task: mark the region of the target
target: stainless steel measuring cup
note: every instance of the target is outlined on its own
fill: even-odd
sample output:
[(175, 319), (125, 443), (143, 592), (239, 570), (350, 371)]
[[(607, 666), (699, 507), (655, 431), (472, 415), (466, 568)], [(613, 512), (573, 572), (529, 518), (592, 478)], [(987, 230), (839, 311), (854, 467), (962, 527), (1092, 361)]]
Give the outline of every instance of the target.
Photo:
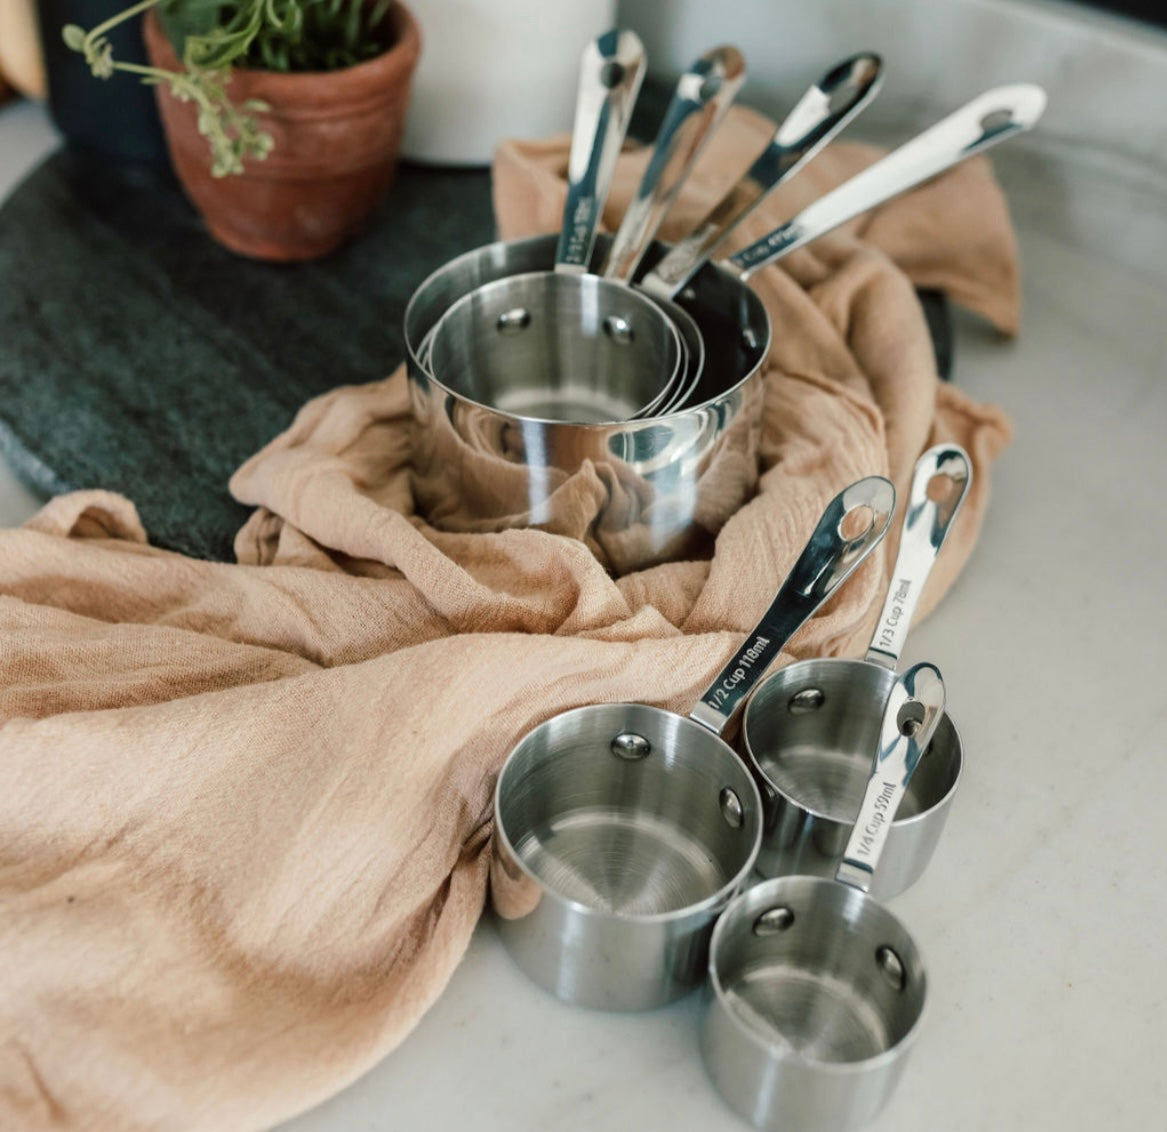
[(661, 318), (656, 305), (626, 292), (611, 295), (595, 287), (586, 273), (615, 163), (644, 72), (644, 49), (633, 32), (612, 30), (590, 43), (583, 52), (562, 227), (553, 271), (512, 276), (452, 303), (430, 332), (423, 363), (443, 384), (476, 403), (536, 419), (596, 423), (622, 420), (662, 402), (682, 365), (684, 347), (675, 325)]
[[(674, 326), (681, 343), (680, 358), (665, 385), (657, 373), (642, 387), (652, 355), (628, 348), (635, 334), (650, 335), (652, 317), (628, 289), (670, 202), (675, 198), (704, 145), (722, 119), (746, 74), (738, 51), (721, 46), (703, 55), (682, 75), (659, 132), (642, 182), (611, 245), (601, 279), (580, 274), (545, 284), (538, 274), (513, 278), (491, 287), (489, 304), (470, 294), (452, 306), (435, 329), (430, 365), (434, 375), (459, 374), (460, 388), (525, 384), (529, 374), (546, 370), (558, 383), (564, 356), (585, 369), (600, 363), (598, 346), (611, 355), (610, 343), (596, 337), (591, 327), (596, 310), (628, 330), (619, 340), (626, 348), (610, 388), (627, 390), (629, 402), (643, 398), (635, 417), (665, 416), (693, 400), (699, 385), (715, 394), (737, 383), (741, 374), (717, 351), (712, 373), (705, 374), (708, 353), (703, 332), (690, 312), (659, 290), (653, 295), (661, 320)], [(746, 175), (744, 188), (715, 211), (716, 236), (701, 226), (701, 249), (687, 243), (675, 255), (706, 255), (726, 238), (762, 195), (786, 178), (841, 129), (876, 93), (880, 71), (879, 58), (864, 54), (834, 67), (803, 97)], [(569, 399), (571, 415), (555, 413), (553, 419), (611, 421), (621, 403), (613, 397), (596, 398), (602, 417), (590, 409), (588, 396)], [(520, 353), (525, 344), (513, 328), (519, 321), (539, 351), (537, 365)], [(503, 409), (501, 402), (476, 394), (477, 399)], [(645, 341), (652, 342), (662, 332), (660, 328)]]
[[(710, 361), (691, 395), (667, 415), (603, 426), (529, 420), (495, 411), (450, 389), (425, 366), (425, 341), (447, 306), (480, 284), (524, 271), (549, 269), (554, 259), (552, 236), (476, 248), (438, 269), (419, 286), (405, 309), (413, 429), (413, 488), (419, 511), (441, 530), (480, 531), (534, 526), (583, 538), (609, 569), (618, 574), (703, 551), (726, 516), (746, 499), (756, 483), (762, 372), (770, 341), (770, 322), (758, 297), (745, 282), (762, 262), (754, 252), (744, 266), (732, 260), (710, 261), (683, 286), (676, 299), (698, 321)], [(1044, 105), (1044, 94), (1034, 86), (992, 90), (775, 230), (776, 254), (795, 241), (803, 242), (957, 162), (1035, 124)], [(597, 512), (580, 534), (576, 496), (558, 490), (573, 477), (589, 474), (595, 468), (599, 485)], [(662, 274), (666, 295), (679, 284)]]
[(733, 900), (712, 932), (706, 1002), (700, 1039), (703, 1060), (712, 1082), (731, 1107), (756, 1127), (777, 1132), (849, 1132), (873, 1119), (893, 1092), (919, 1030), (926, 999), (926, 974), (912, 935), (869, 892), (892, 820), (944, 708), (944, 684), (934, 666), (922, 664), (909, 669), (890, 688), (860, 811), (834, 879), (796, 875), (763, 882)]
[(606, 288), (597, 276), (538, 272), (514, 276), (486, 284), (455, 302), (438, 321), (429, 348), (428, 364), (432, 373), (465, 397), (503, 413), (534, 420), (592, 424), (616, 423), (652, 412), (667, 399), (678, 376), (686, 371), (688, 353), (675, 323), (661, 317), (659, 308), (651, 300), (625, 288)]
[[(682, 76), (666, 115), (642, 184), (615, 237), (608, 258), (608, 284), (586, 272), (587, 261), (573, 257), (570, 270), (512, 276), (460, 299), (447, 310), (434, 329), (429, 361), (432, 373), (454, 388), (500, 410), (543, 419), (606, 424), (649, 414), (663, 404), (691, 367), (699, 371), (704, 359), (704, 342), (692, 318), (672, 303), (666, 316), (659, 305), (628, 289), (627, 280), (708, 135), (716, 126), (746, 76), (740, 54), (729, 46), (707, 52)], [(570, 199), (563, 227), (570, 224)]]
[(556, 715), (529, 732), (510, 753), (500, 773), (494, 798), (495, 848), (491, 872), (491, 896), (503, 942), (528, 977), (566, 1002), (604, 1009), (631, 1010), (662, 1006), (701, 982), (712, 923), (752, 870), (762, 835), (762, 810), (757, 788), (744, 763), (719, 736), (726, 722), (792, 634), (837, 589), (882, 538), (894, 507), (894, 487), (883, 477), (869, 477), (846, 488), (830, 504), (764, 618), (704, 694), (689, 718), (654, 707), (629, 703), (587, 706)]
[[(864, 659), (823, 658), (799, 661), (770, 676), (754, 691), (743, 718), (743, 741), (761, 789), (766, 810), (766, 827), (756, 869), (765, 876), (800, 874), (831, 876), (837, 868), (863, 795), (884, 706), (896, 681), (895, 671), (920, 594), (971, 483), (973, 466), (960, 446), (942, 443), (926, 451), (916, 463), (890, 588)], [(890, 829), (887, 848), (873, 892), (879, 899), (888, 900), (918, 880), (932, 856), (951, 808), (964, 764), (959, 734), (947, 714), (941, 714), (936, 732)]]
[[(477, 248), (442, 266), (416, 289), (404, 319), (412, 416), (412, 488), (419, 512), (440, 529), (466, 531), (535, 527), (583, 539), (607, 568), (620, 575), (671, 559), (707, 555), (720, 524), (752, 495), (757, 480), (763, 394), (762, 369), (769, 343), (769, 321), (756, 293), (716, 267), (693, 280), (691, 309), (725, 369), (738, 375), (707, 402), (673, 414), (606, 425), (537, 420), (498, 411), (452, 391), (430, 373), (423, 356), (433, 326), (452, 302), (483, 284), (522, 272), (552, 268), (556, 236), (542, 236)], [(587, 481), (596, 507), (581, 531), (579, 493), (564, 486)], [(612, 238), (601, 234), (599, 248)]]
[[(746, 78), (746, 64), (737, 48), (721, 45), (701, 55), (679, 79), (659, 129), (642, 180), (619, 225), (600, 273), (604, 279), (629, 287), (664, 218), (708, 141), (715, 133)], [(670, 299), (657, 299), (656, 304), (677, 330), (682, 346), (681, 361), (663, 398), (640, 411), (639, 417), (665, 413), (687, 396), (705, 366), (705, 341), (694, 318)]]

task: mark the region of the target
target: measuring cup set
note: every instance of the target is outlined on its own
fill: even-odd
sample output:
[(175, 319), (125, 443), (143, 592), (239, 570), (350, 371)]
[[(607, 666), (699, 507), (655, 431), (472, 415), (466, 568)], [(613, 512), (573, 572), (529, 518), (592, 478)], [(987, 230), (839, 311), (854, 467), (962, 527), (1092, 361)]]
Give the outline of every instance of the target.
[[(898, 676), (894, 670), (919, 594), (971, 479), (968, 456), (956, 445), (939, 445), (918, 460), (887, 600), (864, 660), (807, 660), (764, 675), (787, 641), (877, 546), (891, 524), (896, 494), (890, 481), (876, 475), (853, 483), (832, 500), (763, 618), (686, 716), (646, 705), (625, 703), (585, 706), (551, 717), (522, 738), (508, 757), (497, 780), (491, 891), (501, 938), (519, 966), (535, 981), (568, 1003), (620, 1011), (658, 1007), (703, 984), (708, 1002), (700, 1041), (709, 1076), (733, 1108), (761, 1128), (825, 1129), (858, 1127), (877, 1112), (893, 1088), (919, 1024), (925, 997), (924, 967), (908, 932), (882, 904), (920, 876), (940, 836), (961, 771), (961, 742), (944, 709), (944, 685), (935, 667), (921, 663)], [(741, 756), (720, 737), (743, 702)]]
[(730, 192), (672, 249), (653, 242), (660, 223), (746, 77), (738, 50), (726, 45), (703, 54), (680, 78), (659, 130), (642, 182), (613, 238), (596, 232), (644, 71), (644, 49), (632, 31), (612, 30), (588, 45), (583, 54), (561, 234), (489, 245), (456, 258), (425, 279), (409, 301), (405, 321), (413, 419), (413, 489), (419, 509), (438, 528), (482, 531), (523, 525), (566, 531), (580, 507), (562, 488), (572, 477), (587, 476), (597, 503), (586, 538), (608, 567), (618, 574), (698, 552), (756, 485), (762, 396), (761, 374), (772, 336), (767, 312), (746, 282), (759, 269), (964, 159), (1032, 126), (1044, 109), (1044, 92), (1032, 85), (1004, 86), (983, 94), (732, 256), (716, 258), (758, 203), (841, 131), (875, 97), (881, 83), (882, 60), (868, 52), (842, 60), (812, 84)]

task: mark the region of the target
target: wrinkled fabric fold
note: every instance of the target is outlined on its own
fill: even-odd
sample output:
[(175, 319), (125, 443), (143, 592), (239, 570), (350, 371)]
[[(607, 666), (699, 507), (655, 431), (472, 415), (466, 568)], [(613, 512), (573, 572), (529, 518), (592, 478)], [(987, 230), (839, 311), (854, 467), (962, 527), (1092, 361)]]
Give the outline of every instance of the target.
[[(231, 493), (256, 509), (236, 538), (237, 565), (194, 561), (150, 546), (130, 500), (94, 489), (53, 500), (26, 527), (0, 534), (0, 957), (0, 1127), (30, 1129), (261, 1129), (332, 1095), (399, 1044), (444, 987), (465, 949), (486, 897), (494, 776), (521, 734), (554, 713), (587, 703), (634, 700), (686, 712), (769, 602), (831, 497), (856, 478), (886, 473), (903, 493), (919, 452), (939, 440), (963, 443), (975, 463), (975, 483), (923, 595), (920, 616), (932, 610), (968, 562), (988, 507), (991, 463), (1010, 439), (1004, 414), (939, 381), (915, 286), (938, 287), (1009, 335), (1018, 329), (1018, 257), (1006, 205), (987, 162), (976, 159), (847, 226), (752, 279), (773, 321), (758, 489), (722, 526), (712, 555), (612, 578), (581, 541), (536, 530), (453, 534), (434, 529), (415, 511), (409, 485), (409, 405), (404, 373), (318, 397), (231, 478)], [(506, 239), (558, 229), (567, 137), (501, 145), (493, 185), (500, 235)], [(898, 540), (898, 519), (882, 547), (793, 640), (783, 658), (861, 653), (878, 614)], [(738, 108), (709, 147), (662, 233), (681, 236), (742, 172), (774, 128), (760, 116)], [(837, 144), (755, 211), (739, 244), (760, 235), (878, 155), (868, 147)], [(624, 153), (604, 220), (614, 229), (641, 175), (645, 151)]]

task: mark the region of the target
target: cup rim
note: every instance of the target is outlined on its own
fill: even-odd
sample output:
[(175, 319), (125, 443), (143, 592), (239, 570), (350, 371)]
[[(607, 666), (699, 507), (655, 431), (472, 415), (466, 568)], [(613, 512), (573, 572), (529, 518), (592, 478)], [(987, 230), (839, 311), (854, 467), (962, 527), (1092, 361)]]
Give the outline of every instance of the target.
[[(650, 705), (619, 702), (583, 705), (551, 716), (524, 734), (509, 753), (498, 774), (493, 795), (494, 835), (500, 839), (509, 857), (526, 876), (538, 885), (542, 894), (578, 914), (598, 920), (628, 924), (661, 925), (705, 915), (725, 906), (753, 872), (761, 847), (764, 823), (761, 796), (756, 783), (740, 758), (725, 741), (703, 726), (685, 716)], [(502, 794), (508, 769), (517, 764), (520, 751), (540, 733), (550, 729), (557, 722), (582, 714), (610, 710), (626, 710), (630, 708), (675, 718), (688, 727), (696, 728), (705, 739), (719, 745), (743, 770), (742, 778), (749, 796), (742, 801), (743, 807), (753, 806), (757, 818), (751, 847), (744, 862), (732, 878), (703, 900), (672, 910), (650, 913), (619, 913), (597, 908), (559, 892), (544, 878), (532, 869), (517, 851), (502, 816)]]
[[(928, 1009), (927, 971), (919, 945), (900, 919), (875, 897), (833, 879), (811, 876), (790, 875), (767, 879), (752, 886), (734, 898), (718, 918), (710, 939), (706, 983), (717, 1006), (742, 1038), (774, 1062), (793, 1064), (805, 1069), (840, 1077), (869, 1073), (888, 1065), (905, 1056), (917, 1039)], [(815, 1058), (781, 1041), (768, 1041), (760, 1031), (747, 1023), (733, 1007), (717, 967), (718, 949), (727, 934), (733, 930), (734, 911), (753, 901), (769, 902), (782, 896), (780, 892), (772, 896), (774, 890), (795, 887), (804, 888), (838, 887), (850, 890), (848, 895), (863, 904), (872, 904), (891, 921), (900, 934), (912, 947), (919, 965), (921, 1002), (915, 1017), (905, 1033), (896, 1041), (873, 1056), (850, 1061), (831, 1061)]]

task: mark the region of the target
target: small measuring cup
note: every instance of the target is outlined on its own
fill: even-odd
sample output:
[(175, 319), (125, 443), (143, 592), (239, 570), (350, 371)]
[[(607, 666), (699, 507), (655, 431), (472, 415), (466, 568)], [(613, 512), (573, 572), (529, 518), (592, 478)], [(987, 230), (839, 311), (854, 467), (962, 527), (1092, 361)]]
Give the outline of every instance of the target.
[[(654, 142), (649, 162), (636, 193), (628, 206), (613, 239), (600, 274), (605, 279), (629, 288), (664, 218), (704, 148), (721, 123), (746, 78), (746, 65), (738, 49), (724, 44), (703, 54), (680, 76)], [(656, 304), (676, 328), (682, 343), (682, 359), (663, 398), (636, 414), (641, 417), (666, 414), (686, 397), (698, 379), (706, 363), (706, 342), (693, 316), (669, 299), (656, 299)]]
[(460, 395), (509, 415), (535, 420), (593, 424), (615, 423), (651, 413), (665, 400), (687, 364), (687, 352), (675, 323), (663, 317), (655, 303), (631, 289), (606, 287), (603, 280), (593, 275), (566, 276), (550, 272), (537, 272), (489, 282), (452, 304), (434, 329), (427, 362), (432, 373)]
[[(510, 753), (500, 773), (495, 794), (495, 850), (491, 872), (491, 894), (503, 943), (527, 976), (566, 1002), (609, 1010), (636, 1010), (664, 1005), (702, 981), (712, 923), (752, 871), (762, 834), (763, 813), (757, 787), (740, 757), (719, 737), (726, 723), (788, 639), (847, 578), (884, 536), (894, 505), (894, 487), (876, 475), (854, 483), (833, 499), (762, 621), (706, 691), (689, 718), (651, 706), (625, 703), (586, 706), (556, 715), (529, 732)], [(709, 725), (698, 708), (714, 710), (716, 723)]]
[[(717, 126), (745, 77), (744, 61), (734, 47), (720, 47), (701, 56), (681, 77), (659, 133), (645, 177), (611, 245), (605, 279), (587, 273), (588, 260), (573, 253), (569, 269), (557, 262), (555, 273), (531, 273), (498, 280), (452, 304), (434, 329), (429, 361), (432, 372), (452, 387), (500, 410), (539, 419), (602, 424), (651, 414), (665, 402), (692, 367), (698, 373), (704, 360), (704, 342), (693, 318), (670, 302), (668, 310), (630, 289), (629, 278), (707, 137)], [(563, 228), (569, 229), (571, 205), (569, 200)]]
[(706, 1002), (700, 1037), (702, 1056), (711, 1081), (730, 1106), (754, 1126), (776, 1132), (850, 1132), (873, 1119), (893, 1092), (919, 1030), (926, 999), (926, 976), (919, 952), (908, 930), (868, 892), (895, 814), (944, 708), (944, 687), (938, 671), (929, 664), (915, 665), (895, 681), (888, 695), (864, 799), (835, 878), (789, 876), (762, 882), (731, 902), (711, 935)]
[[(872, 749), (919, 596), (971, 483), (972, 467), (966, 452), (956, 444), (940, 444), (926, 451), (916, 463), (890, 588), (864, 659), (823, 658), (798, 661), (762, 681), (748, 704), (742, 723), (746, 750), (760, 784), (766, 809), (766, 831), (756, 867), (765, 877), (794, 874), (833, 875), (863, 796)], [(934, 851), (951, 807), (962, 769), (963, 753), (959, 735), (947, 714), (942, 715), (922, 766), (918, 770), (893, 825), (874, 894), (888, 900), (919, 879)]]
[[(722, 46), (702, 56), (682, 76), (663, 123), (641, 185), (611, 245), (602, 279), (583, 274), (548, 280), (536, 273), (497, 282), (452, 304), (434, 331), (430, 370), (437, 376), (458, 375), (462, 389), (506, 386), (512, 411), (522, 412), (509, 389), (533, 386), (532, 375), (545, 372), (555, 385), (554, 402), (563, 401), (562, 412), (538, 402), (545, 418), (593, 423), (620, 419), (613, 414), (642, 400), (629, 415), (645, 418), (668, 414), (689, 403), (699, 386), (719, 392), (739, 377), (736, 369), (710, 357), (703, 334), (693, 316), (672, 300), (680, 285), (667, 294), (658, 287), (648, 310), (637, 301), (644, 296), (629, 286), (653, 235), (708, 137), (715, 130), (744, 78), (744, 66), (736, 50)], [(851, 120), (876, 93), (881, 67), (878, 57), (863, 54), (832, 68), (800, 101), (746, 175), (740, 199), (755, 202), (793, 172)], [(592, 397), (588, 382), (576, 381), (589, 395), (566, 398), (559, 393), (567, 358), (573, 367), (621, 367), (609, 388), (626, 391), (626, 400)], [(706, 254), (727, 237), (750, 209), (739, 205), (716, 210), (717, 238), (704, 229), (701, 250), (688, 242), (671, 255)], [(665, 380), (649, 368), (667, 322), (681, 341), (679, 362)], [(612, 357), (611, 344), (592, 330), (596, 310), (623, 334), (614, 340), (627, 348), (623, 357)], [(640, 335), (643, 348), (627, 349)], [(716, 374), (704, 373), (710, 361)], [(700, 264), (692, 263), (685, 278)]]
[(684, 345), (675, 324), (661, 317), (656, 304), (626, 291), (612, 295), (597, 287), (595, 277), (586, 274), (612, 176), (646, 66), (641, 40), (631, 31), (610, 30), (587, 45), (582, 56), (562, 226), (553, 270), (500, 279), (451, 304), (431, 331), (423, 352), (423, 365), (446, 386), (478, 404), (531, 419), (598, 423), (623, 420), (660, 403), (683, 364)]

